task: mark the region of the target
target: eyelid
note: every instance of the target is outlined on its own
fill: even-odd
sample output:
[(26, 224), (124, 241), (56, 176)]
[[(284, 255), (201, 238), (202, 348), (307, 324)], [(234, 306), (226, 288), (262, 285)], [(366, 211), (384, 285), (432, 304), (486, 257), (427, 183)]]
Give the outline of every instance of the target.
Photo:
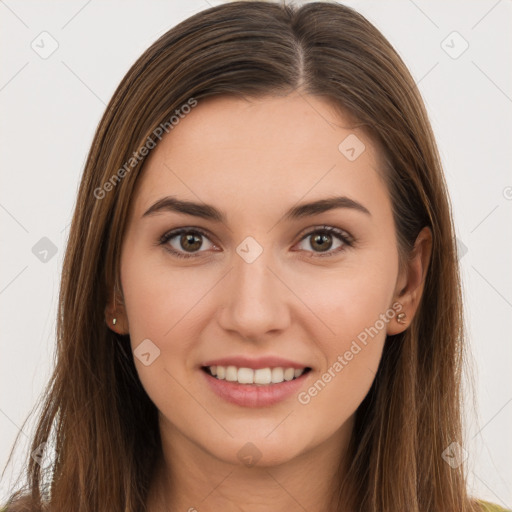
[(211, 235), (206, 231), (204, 229), (192, 226), (184, 226), (186, 227), (175, 228), (170, 230), (166, 232), (160, 237), (159, 241), (161, 242), (166, 241), (180, 234), (191, 232), (192, 233), (198, 233), (209, 239), (210, 239)]
[(332, 225), (322, 224), (323, 225), (318, 225), (307, 228), (301, 232), (298, 236), (301, 237), (300, 240), (301, 242), (305, 237), (317, 232), (325, 231), (337, 235), (346, 239), (345, 242), (348, 243), (355, 243), (355, 238), (347, 231), (343, 229)]

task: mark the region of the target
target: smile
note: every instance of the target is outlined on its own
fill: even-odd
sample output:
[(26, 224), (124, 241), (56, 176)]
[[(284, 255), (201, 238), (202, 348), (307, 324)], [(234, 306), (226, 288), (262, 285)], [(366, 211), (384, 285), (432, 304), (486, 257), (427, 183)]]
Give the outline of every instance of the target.
[(272, 384), (278, 384), (287, 381), (294, 380), (312, 369), (307, 367), (301, 369), (288, 367), (276, 367), (272, 368), (268, 367), (255, 369), (245, 367), (227, 366), (212, 366), (202, 367), (202, 369), (217, 379), (242, 384), (267, 385)]
[(252, 369), (245, 367), (211, 365), (213, 366), (201, 366), (201, 372), (209, 389), (222, 400), (243, 407), (270, 407), (297, 395), (306, 384), (306, 380), (313, 374), (311, 368), (269, 367)]

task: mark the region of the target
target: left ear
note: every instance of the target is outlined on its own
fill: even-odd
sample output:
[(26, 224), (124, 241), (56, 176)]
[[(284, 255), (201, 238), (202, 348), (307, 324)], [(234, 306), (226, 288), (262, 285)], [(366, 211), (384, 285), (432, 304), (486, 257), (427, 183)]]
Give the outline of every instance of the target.
[(397, 280), (393, 302), (397, 301), (402, 304), (402, 309), (398, 313), (405, 312), (405, 323), (399, 323), (395, 321), (388, 323), (387, 335), (392, 335), (400, 333), (407, 329), (416, 313), (422, 296), (431, 256), (432, 244), (432, 233), (429, 227), (425, 226), (418, 235), (410, 258), (407, 263), (406, 268), (402, 269)]

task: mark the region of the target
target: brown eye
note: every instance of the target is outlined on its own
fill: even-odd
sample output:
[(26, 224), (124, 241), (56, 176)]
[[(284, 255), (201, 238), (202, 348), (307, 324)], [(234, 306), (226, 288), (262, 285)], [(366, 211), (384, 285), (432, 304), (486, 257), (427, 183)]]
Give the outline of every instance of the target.
[(322, 233), (312, 235), (310, 242), (310, 246), (323, 252), (329, 250), (332, 246), (332, 236), (329, 234)]
[[(301, 249), (308, 251), (311, 249), (319, 256), (329, 256), (334, 255), (344, 250), (348, 245), (348, 247), (352, 246), (352, 239), (346, 232), (333, 227), (325, 226), (309, 232), (303, 237), (300, 243), (306, 244)], [(332, 250), (334, 243), (334, 249)]]
[(206, 234), (196, 229), (180, 229), (178, 230), (172, 231), (163, 235), (159, 242), (159, 244), (164, 246), (170, 253), (178, 257), (186, 258), (195, 257), (206, 251), (199, 251), (204, 245), (204, 240), (208, 240), (210, 248), (214, 247)]
[(202, 241), (198, 235), (192, 234), (182, 234), (179, 240), (179, 243), (182, 248), (187, 251), (194, 251), (199, 249), (202, 245)]

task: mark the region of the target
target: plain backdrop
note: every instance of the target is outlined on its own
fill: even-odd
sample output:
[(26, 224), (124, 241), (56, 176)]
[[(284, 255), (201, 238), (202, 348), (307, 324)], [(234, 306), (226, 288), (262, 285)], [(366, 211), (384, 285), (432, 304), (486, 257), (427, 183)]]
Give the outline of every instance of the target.
[[(3, 470), (16, 435), (51, 374), (55, 344), (55, 318), (61, 268), (77, 189), (94, 131), (113, 92), (131, 65), (150, 44), (175, 24), (194, 13), (219, 3), (211, 1), (34, 1), (5, 0), (0, 3), (0, 104), (1, 170), (0, 207), (1, 244), (0, 289), (1, 340), (0, 461)], [(410, 69), (423, 96), (440, 149), (453, 206), (463, 279), (466, 316), (475, 375), (476, 412), (468, 393), (466, 443), (470, 490), (474, 494), (512, 509), (512, 347), (510, 334), (512, 327), (512, 136), (512, 2), (508, 0), (467, 1), (346, 1), (373, 22), (393, 44)], [(24, 428), (12, 464), (8, 466), (1, 483), (0, 498), (3, 502), (22, 463), (34, 423), (34, 418)]]

